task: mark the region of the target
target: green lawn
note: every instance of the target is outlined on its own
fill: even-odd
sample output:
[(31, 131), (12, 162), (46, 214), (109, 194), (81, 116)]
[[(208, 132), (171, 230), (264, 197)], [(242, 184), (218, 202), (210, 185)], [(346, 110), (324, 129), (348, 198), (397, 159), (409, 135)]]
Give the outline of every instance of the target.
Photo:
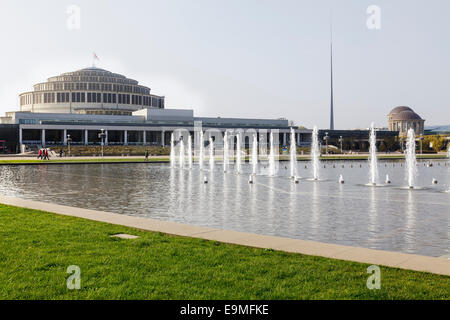
[[(56, 164), (63, 164), (67, 163), (71, 164), (78, 163), (123, 163), (141, 163), (145, 162), (143, 156), (142, 159), (136, 158), (109, 158), (111, 159), (103, 158), (99, 158), (95, 159), (81, 159), (73, 158), (69, 159), (59, 158), (52, 158), (49, 160), (27, 159), (25, 160), (0, 160), (0, 164), (8, 165), (9, 164), (13, 165), (28, 164), (49, 164), (47, 163)], [(149, 158), (148, 162), (168, 162), (170, 158)]]
[[(142, 159), (136, 158), (125, 158), (127, 157), (117, 158), (103, 159), (99, 157), (95, 159), (80, 159), (75, 157), (70, 159), (62, 158), (52, 158), (48, 161), (40, 160), (34, 158), (23, 160), (0, 160), (0, 165), (5, 165), (12, 164), (10, 165), (31, 164), (63, 164), (68, 163), (70, 164), (79, 163), (140, 163), (144, 162), (144, 156)], [(351, 155), (337, 156), (329, 155), (327, 156), (322, 156), (320, 160), (330, 160), (334, 161), (343, 160), (368, 160), (368, 155)], [(417, 159), (430, 159), (428, 160), (446, 159), (448, 156), (441, 154), (430, 154), (426, 155), (417, 155)], [(404, 155), (379, 155), (378, 160), (399, 160), (404, 159)], [(168, 158), (151, 158), (151, 156), (147, 162), (158, 163), (165, 163), (171, 160)], [(298, 156), (298, 161), (310, 161), (309, 156)], [(289, 161), (289, 156), (285, 155), (280, 155), (279, 159), (282, 161)], [(246, 157), (246, 161), (248, 161), (249, 157)]]
[[(224, 244), (216, 242), (149, 232), (76, 218), (9, 206), (0, 205), (0, 299), (450, 299), (450, 277), (381, 267), (381, 290), (369, 290), (365, 287), (368, 276), (366, 270), (368, 265), (337, 260)], [(66, 289), (67, 268), (70, 264), (81, 267), (81, 290), (70, 290)], [(139, 235), (140, 239), (126, 240), (109, 237), (118, 233), (127, 233)]]

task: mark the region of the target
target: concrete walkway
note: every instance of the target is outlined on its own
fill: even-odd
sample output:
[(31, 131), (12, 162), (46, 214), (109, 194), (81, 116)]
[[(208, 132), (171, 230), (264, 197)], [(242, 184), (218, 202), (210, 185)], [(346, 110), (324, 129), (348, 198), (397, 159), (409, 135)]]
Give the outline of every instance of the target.
[(138, 217), (65, 206), (10, 197), (0, 196), (0, 203), (20, 207), (45, 211), (63, 215), (71, 216), (144, 230), (182, 236), (199, 238), (209, 240), (215, 240), (220, 242), (261, 248), (265, 248), (300, 254), (311, 255), (371, 264), (432, 273), (450, 276), (450, 260), (446, 259), (394, 252), (377, 250), (332, 244), (278, 237), (261, 235), (242, 232), (228, 231), (211, 228)]

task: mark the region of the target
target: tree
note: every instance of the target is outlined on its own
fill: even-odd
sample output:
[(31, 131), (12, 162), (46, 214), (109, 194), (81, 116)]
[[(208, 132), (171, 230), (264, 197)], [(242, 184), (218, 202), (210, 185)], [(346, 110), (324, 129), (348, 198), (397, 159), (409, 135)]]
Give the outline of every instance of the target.
[(432, 144), (432, 147), (435, 152), (438, 152), (443, 149), (445, 141), (443, 137), (439, 136), (433, 136), (431, 140)]

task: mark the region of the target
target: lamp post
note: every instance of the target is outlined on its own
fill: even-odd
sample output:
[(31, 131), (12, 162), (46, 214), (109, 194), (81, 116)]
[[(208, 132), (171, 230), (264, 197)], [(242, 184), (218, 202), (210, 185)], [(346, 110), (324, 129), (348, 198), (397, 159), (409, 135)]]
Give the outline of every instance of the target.
[(329, 140), (328, 131), (327, 133), (326, 131), (325, 136), (323, 139), (325, 140), (326, 144), (326, 154), (328, 154), (328, 138)]
[(70, 134), (67, 134), (68, 151), (69, 157), (71, 153), (70, 148), (70, 143), (72, 140), (70, 136)]
[(101, 133), (98, 134), (98, 136), (101, 140), (102, 152), (102, 159), (104, 156), (104, 139), (106, 138), (106, 134), (104, 129), (101, 129)]
[(339, 139), (340, 144), (341, 154), (343, 153), (343, 138), (341, 135)]

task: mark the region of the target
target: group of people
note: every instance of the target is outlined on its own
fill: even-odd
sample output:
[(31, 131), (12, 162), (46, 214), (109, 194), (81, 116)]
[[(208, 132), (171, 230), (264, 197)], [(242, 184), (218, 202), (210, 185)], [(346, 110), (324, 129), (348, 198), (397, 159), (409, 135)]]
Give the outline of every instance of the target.
[(42, 148), (38, 150), (38, 157), (36, 158), (43, 160), (49, 160), (49, 152), (47, 148)]

